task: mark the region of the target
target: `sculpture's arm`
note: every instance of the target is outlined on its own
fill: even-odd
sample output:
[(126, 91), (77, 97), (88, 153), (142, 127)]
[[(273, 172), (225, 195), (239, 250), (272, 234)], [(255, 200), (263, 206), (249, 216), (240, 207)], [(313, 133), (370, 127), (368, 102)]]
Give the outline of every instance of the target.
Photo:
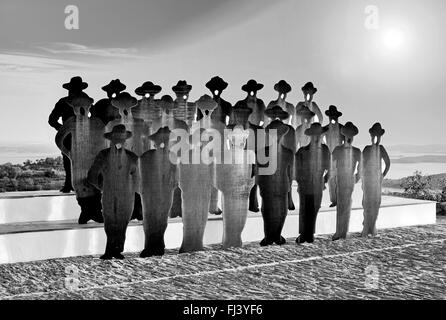
[(61, 108), (60, 102), (58, 102), (50, 114), (48, 120), (49, 125), (57, 130), (59, 130), (62, 126), (61, 122), (60, 124), (59, 121), (60, 117), (62, 117)]
[(325, 171), (324, 179), (324, 183), (325, 185), (328, 181), (330, 177), (331, 173), (331, 155), (328, 149), (329, 148), (326, 148), (324, 154), (324, 173)]
[(359, 182), (360, 178), (361, 180), (362, 168), (362, 155), (360, 151), (358, 150), (356, 153), (355, 162), (356, 160), (355, 167), (356, 171), (355, 178), (355, 183)]
[(313, 102), (314, 110), (314, 112), (318, 118), (320, 124), (322, 125), (323, 121), (323, 115), (319, 107), (316, 103), (317, 102)]
[(103, 186), (103, 178), (102, 180), (103, 168), (105, 161), (104, 155), (101, 151), (96, 157), (93, 164), (89, 170), (87, 176), (87, 182), (95, 187), (100, 190), (102, 190)]
[(386, 176), (390, 169), (390, 158), (386, 150), (382, 145), (381, 148), (381, 154), (383, 161), (384, 159), (385, 165), (385, 169), (383, 173), (383, 179)]
[(68, 135), (72, 133), (73, 132), (72, 127), (69, 123), (65, 125), (60, 127), (57, 133), (55, 138), (55, 142), (57, 146), (61, 151), (65, 155), (70, 158), (70, 150), (67, 149), (64, 143), (64, 142)]

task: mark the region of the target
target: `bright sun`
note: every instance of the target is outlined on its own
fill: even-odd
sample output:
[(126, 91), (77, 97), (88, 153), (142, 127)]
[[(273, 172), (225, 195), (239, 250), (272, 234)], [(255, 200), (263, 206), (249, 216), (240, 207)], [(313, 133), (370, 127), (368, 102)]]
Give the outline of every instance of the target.
[(404, 33), (401, 30), (394, 28), (390, 29), (389, 29), (384, 32), (382, 40), (383, 40), (383, 45), (388, 49), (392, 51), (398, 50), (399, 49), (403, 46), (405, 39)]

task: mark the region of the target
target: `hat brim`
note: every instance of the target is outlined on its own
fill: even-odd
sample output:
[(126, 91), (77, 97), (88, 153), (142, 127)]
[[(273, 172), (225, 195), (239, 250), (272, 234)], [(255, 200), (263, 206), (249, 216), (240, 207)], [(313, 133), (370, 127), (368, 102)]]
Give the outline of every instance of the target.
[(192, 85), (188, 85), (186, 86), (174, 86), (172, 87), (172, 91), (173, 91), (177, 93), (177, 92), (179, 93), (190, 92), (192, 88)]
[(304, 92), (310, 92), (314, 94), (315, 93), (319, 90), (318, 89), (314, 87), (305, 87), (305, 86), (300, 89)]
[(289, 93), (292, 89), (291, 86), (287, 85), (281, 85), (277, 84), (274, 86), (274, 90), (280, 93), (284, 93), (285, 94)]
[(83, 81), (80, 85), (69, 82), (62, 85), (63, 88), (67, 90), (69, 90), (73, 88), (78, 88), (82, 90), (88, 88), (88, 84), (84, 82)]
[(304, 133), (308, 136), (320, 136), (327, 132), (329, 128), (321, 127), (317, 129), (316, 129), (309, 127), (311, 128), (306, 129)]
[(270, 109), (265, 110), (265, 115), (273, 120), (279, 118), (280, 120), (284, 120), (288, 118), (289, 118), (290, 115), (285, 111), (281, 109), (281, 111), (273, 110), (272, 108)]
[(158, 93), (161, 92), (162, 88), (159, 86), (154, 86), (150, 88), (138, 87), (139, 88), (135, 89), (135, 93), (140, 96), (143, 96), (148, 93), (148, 94), (153, 95)]
[(325, 113), (325, 115), (326, 115), (330, 118), (338, 118), (342, 116), (343, 114), (343, 113), (338, 111), (336, 112), (331, 112), (327, 110)]
[(213, 92), (213, 91), (217, 90), (220, 92), (224, 91), (228, 86), (228, 83), (220, 81), (211, 81), (205, 84), (206, 88)]
[(255, 92), (260, 90), (263, 89), (264, 85), (258, 83), (258, 84), (254, 86), (245, 84), (246, 85), (243, 85), (241, 89), (243, 90), (241, 91), (249, 92), (253, 91)]
[(384, 135), (385, 133), (385, 129), (380, 129), (378, 130), (369, 130), (369, 133), (374, 136), (380, 136), (380, 137)]
[[(124, 134), (119, 133), (120, 137), (118, 137), (122, 140), (126, 140), (132, 137), (132, 132), (128, 131)], [(113, 136), (118, 135), (118, 133), (112, 131), (112, 132), (105, 133), (104, 136), (105, 139), (112, 140), (113, 138)]]
[(126, 88), (126, 86), (124, 85), (113, 86), (107, 85), (101, 88), (102, 90), (108, 93), (110, 92), (115, 93), (119, 93), (125, 90)]

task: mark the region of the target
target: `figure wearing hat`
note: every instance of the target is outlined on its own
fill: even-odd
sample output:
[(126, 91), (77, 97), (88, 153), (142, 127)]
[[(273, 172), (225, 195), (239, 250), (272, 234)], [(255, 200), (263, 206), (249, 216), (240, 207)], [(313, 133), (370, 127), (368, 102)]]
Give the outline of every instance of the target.
[(228, 149), (226, 142), (223, 144), (227, 150), (224, 151), (231, 156), (231, 162), (227, 163), (226, 161), (216, 165), (216, 187), (223, 192), (223, 248), (236, 247), (242, 247), (242, 241), (241, 235), (245, 225), (248, 212), (248, 203), (250, 192), (254, 184), (253, 166), (255, 163), (255, 154), (253, 150), (246, 150), (246, 145), (249, 135), (249, 131), (244, 129), (241, 125), (228, 127), (233, 130), (227, 136), (230, 145)]
[[(257, 126), (263, 126), (264, 118), (264, 112), (266, 108), (263, 101), (257, 97), (257, 92), (262, 89), (264, 85), (252, 79), (240, 88), (247, 93), (247, 97), (245, 99), (238, 102), (237, 103), (241, 102), (245, 102), (247, 107), (252, 108), (252, 112), (249, 116), (248, 121), (253, 124)], [(235, 124), (231, 116), (230, 124)]]
[[(339, 112), (336, 107), (337, 106), (332, 105), (325, 112), (329, 119), (329, 124), (324, 127), (326, 131), (324, 135), (326, 139), (327, 145), (329, 149), (331, 154), (337, 146), (342, 145), (344, 138), (341, 132), (343, 125), (339, 123), (338, 119), (342, 116), (342, 112)], [(330, 199), (331, 202), (330, 207), (335, 207), (337, 202), (336, 197), (336, 179), (332, 175), (329, 179), (328, 183)], [(331, 166), (333, 166), (333, 161), (331, 161)]]
[(311, 138), (307, 135), (305, 133), (306, 130), (310, 128), (313, 118), (316, 114), (310, 110), (306, 106), (302, 106), (297, 112), (297, 116), (302, 120), (301, 124), (297, 127), (295, 131), (296, 137), (296, 150), (297, 150), (302, 147), (309, 145)]
[[(106, 147), (105, 141), (103, 137), (104, 129), (104, 125), (99, 118), (88, 118), (89, 110), (94, 101), (84, 93), (78, 93), (78, 95), (73, 94), (66, 98), (60, 106), (65, 105), (71, 108), (74, 116), (70, 117), (59, 129), (55, 139), (56, 145), (69, 160), (71, 164), (71, 176), (72, 184), (76, 193), (76, 198), (78, 203), (81, 208), (81, 212), (78, 221), (79, 224), (86, 224), (89, 220), (93, 220), (97, 222), (103, 222), (100, 191), (86, 183), (87, 173), (97, 153)], [(70, 88), (69, 84), (66, 88)]]
[[(72, 106), (68, 104), (66, 100), (71, 97), (78, 96), (82, 96), (89, 97), (82, 91), (89, 87), (87, 83), (83, 82), (82, 78), (78, 76), (71, 78), (70, 83), (65, 83), (62, 87), (68, 91), (68, 96), (60, 99), (55, 105), (55, 106), (51, 113), (50, 113), (48, 121), (49, 125), (57, 130), (59, 130), (66, 121), (70, 118), (75, 116)], [(64, 193), (68, 193), (74, 190), (72, 184), (71, 170), (71, 166), (70, 159), (63, 153), (62, 153), (64, 169), (65, 171), (65, 181), (64, 185), (60, 191)], [(70, 149), (71, 143), (70, 138), (67, 138), (65, 142), (65, 147)], [(62, 124), (58, 121), (62, 117)]]
[[(183, 121), (190, 127), (195, 119), (196, 105), (193, 103), (188, 102), (189, 94), (192, 89), (192, 85), (187, 84), (186, 80), (179, 80), (176, 85), (172, 87), (172, 91), (174, 91), (176, 98), (174, 101), (173, 115), (175, 119)], [(182, 208), (180, 205), (182, 202), (182, 196), (181, 189), (178, 187), (174, 189), (173, 204), (169, 214), (170, 218), (181, 217), (182, 215)]]
[[(144, 121), (141, 119), (135, 119), (131, 110), (137, 106), (137, 99), (132, 96), (127, 92), (122, 92), (112, 99), (111, 103), (118, 111), (120, 116), (119, 118), (109, 122), (106, 127), (106, 131), (109, 132), (118, 125), (124, 125), (128, 131), (132, 132), (132, 135), (126, 139), (124, 147), (138, 156), (142, 154), (145, 141)], [(141, 199), (139, 194), (135, 193), (134, 211), (131, 219), (143, 220)]]
[[(224, 142), (224, 132), (226, 128), (226, 124), (217, 119), (212, 118), (212, 116), (219, 108), (219, 106), (215, 99), (207, 95), (203, 95), (199, 100), (195, 102), (197, 107), (197, 111), (201, 114), (201, 119), (197, 122), (193, 124), (191, 128), (191, 132), (192, 132), (199, 128), (207, 129), (210, 133), (212, 130), (216, 136), (217, 134), (220, 138), (219, 142), (220, 146), (220, 150), (214, 155), (217, 163), (221, 163), (223, 160), (223, 154), (225, 146), (223, 142)], [(219, 215), (223, 212), (218, 206), (218, 189), (214, 186), (211, 190), (211, 197), (209, 211), (212, 214)]]
[[(190, 147), (188, 151), (189, 160), (188, 163), (180, 162), (178, 167), (179, 173), (179, 186), (182, 192), (182, 210), (183, 232), (183, 240), (180, 249), (180, 253), (203, 250), (203, 240), (205, 228), (207, 222), (210, 199), (210, 191), (214, 183), (215, 175), (214, 177), (215, 163), (208, 164), (202, 160), (200, 156), (207, 142), (201, 141), (205, 134), (206, 130), (201, 128), (192, 132), (190, 136)], [(194, 160), (198, 154), (198, 162)]]
[[(297, 151), (296, 146), (296, 136), (294, 128), (291, 125), (284, 123), (289, 128), (288, 132), (284, 135), (280, 141), (280, 144), (285, 148), (289, 150), (294, 154)], [(285, 111), (279, 106), (272, 107), (268, 107), (266, 111), (265, 110), (265, 115), (272, 121), (276, 120), (283, 122), (289, 118), (289, 112)], [(294, 169), (291, 165), (290, 178), (290, 191), (288, 195), (288, 202), (289, 210), (295, 210), (295, 206), (292, 197), (292, 182), (294, 175)]]
[(101, 151), (96, 157), (88, 173), (88, 181), (96, 187), (102, 190), (102, 199), (104, 222), (104, 227), (107, 238), (107, 242), (105, 252), (100, 259), (113, 259), (111, 258), (124, 259), (123, 253), (127, 226), (131, 219), (132, 213), (134, 206), (134, 194), (139, 191), (139, 179), (138, 158), (136, 154), (124, 148), (125, 141), (131, 137), (131, 132), (127, 131), (125, 126), (121, 124), (114, 127), (112, 131), (103, 136), (111, 142), (111, 146)]
[(312, 122), (316, 122), (323, 123), (323, 116), (321, 111), (317, 104), (313, 100), (314, 95), (317, 91), (312, 82), (308, 82), (301, 88), (304, 96), (304, 101), (300, 102), (296, 105), (296, 117), (294, 117), (293, 124), (296, 127), (302, 123), (302, 119), (298, 113), (301, 108), (305, 106), (311, 111), (315, 113), (315, 119), (312, 120)]
[(96, 117), (102, 120), (105, 126), (110, 122), (120, 117), (119, 112), (111, 103), (112, 99), (116, 98), (118, 94), (119, 94), (126, 89), (125, 85), (121, 83), (119, 79), (114, 80), (110, 81), (110, 83), (102, 87), (102, 90), (107, 93), (107, 98), (102, 99), (98, 101), (95, 105), (93, 105), (90, 111), (92, 117)]
[[(257, 149), (258, 130), (263, 130), (263, 127), (255, 125), (248, 121), (250, 114), (254, 111), (248, 107), (246, 101), (243, 100), (236, 103), (233, 108), (231, 114), (231, 120), (232, 124), (229, 125), (229, 127), (240, 126), (246, 130), (250, 128), (247, 145), (247, 149), (254, 151), (255, 154), (257, 154)], [(249, 201), (249, 211), (254, 212), (260, 212), (258, 201), (257, 191), (258, 189), (255, 183), (250, 192)]]
[(299, 235), (295, 242), (302, 243), (306, 242), (311, 243), (314, 241), (314, 237), (317, 215), (321, 205), (323, 190), (328, 179), (330, 167), (330, 152), (328, 146), (322, 143), (322, 135), (328, 130), (322, 127), (319, 123), (313, 123), (310, 128), (305, 131), (305, 134), (311, 137), (310, 145), (300, 148), (295, 155), (295, 161), (296, 173), (300, 203), (299, 210)]
[(156, 149), (146, 151), (140, 158), (141, 182), (141, 192), (143, 207), (143, 213), (144, 217), (143, 222), (145, 237), (145, 241), (144, 250), (141, 252), (140, 257), (149, 257), (153, 255), (163, 255), (165, 247), (164, 238), (164, 234), (168, 224), (169, 210), (172, 204), (172, 199), (174, 188), (178, 185), (177, 176), (177, 168), (176, 155), (170, 152), (170, 139), (171, 130), (167, 127), (162, 127), (154, 134), (148, 137), (154, 141)]
[(137, 102), (137, 106), (131, 109), (132, 114), (134, 119), (138, 119), (141, 120), (135, 123), (143, 126), (140, 128), (134, 128), (133, 134), (136, 131), (142, 131), (140, 146), (140, 153), (136, 152), (139, 155), (154, 147), (153, 142), (147, 137), (156, 132), (153, 128), (153, 123), (162, 116), (162, 110), (159, 101), (154, 97), (162, 90), (161, 86), (153, 84), (151, 81), (147, 81), (135, 90), (136, 94), (142, 98)]
[(345, 137), (344, 142), (341, 146), (336, 147), (332, 154), (333, 168), (333, 174), (335, 175), (337, 188), (337, 206), (336, 233), (333, 235), (332, 240), (345, 239), (347, 236), (351, 211), (352, 195), (355, 183), (359, 181), (360, 177), (361, 151), (357, 148), (352, 146), (353, 139), (359, 132), (357, 127), (350, 122), (347, 122), (341, 130), (341, 134)]
[[(277, 99), (270, 102), (268, 105), (266, 110), (278, 106), (288, 113), (288, 117), (284, 121), (288, 124), (292, 124), (291, 116), (295, 116), (295, 109), (294, 105), (286, 101), (287, 94), (292, 90), (290, 85), (284, 80), (280, 80), (279, 82), (274, 85), (274, 90), (278, 92), (279, 95)], [(270, 121), (267, 117), (265, 120), (265, 125), (269, 125)], [(294, 131), (295, 126), (292, 130)]]
[[(258, 151), (271, 156), (269, 152), (273, 152), (274, 148), (271, 144), (275, 143), (277, 147), (277, 156), (271, 155), (277, 160), (277, 168), (273, 174), (268, 175), (260, 174), (261, 167), (267, 167), (269, 163), (265, 165), (259, 162), (259, 158), (257, 159), (256, 182), (259, 187), (262, 200), (262, 215), (264, 223), (264, 229), (265, 237), (260, 243), (261, 246), (266, 246), (274, 243), (281, 245), (286, 242), (281, 233), (284, 225), (288, 210), (288, 194), (290, 191), (290, 174), (294, 156), (293, 152), (285, 148), (280, 144), (280, 140), (289, 130), (288, 126), (278, 120), (273, 120), (266, 129), (267, 133), (267, 145), (264, 150)], [(272, 129), (277, 130), (277, 136), (275, 141), (270, 141), (268, 132)]]
[[(369, 131), (372, 140), (372, 144), (365, 147), (362, 153), (362, 159), (361, 172), (363, 195), (363, 199), (362, 203), (364, 211), (364, 218), (362, 236), (365, 237), (369, 235), (376, 236), (376, 223), (381, 203), (382, 181), (390, 169), (390, 159), (386, 150), (380, 143), (381, 139), (385, 132), (380, 123), (375, 123)], [(382, 170), (382, 160), (385, 164), (384, 173)]]
[[(216, 109), (212, 111), (211, 115), (211, 119), (219, 121), (225, 125), (229, 119), (231, 113), (232, 105), (221, 97), (222, 92), (228, 87), (228, 83), (224, 81), (221, 77), (215, 76), (210, 80), (206, 83), (206, 87), (212, 92), (213, 98), (218, 104)], [(204, 116), (199, 108), (197, 111), (197, 120), (201, 120)]]

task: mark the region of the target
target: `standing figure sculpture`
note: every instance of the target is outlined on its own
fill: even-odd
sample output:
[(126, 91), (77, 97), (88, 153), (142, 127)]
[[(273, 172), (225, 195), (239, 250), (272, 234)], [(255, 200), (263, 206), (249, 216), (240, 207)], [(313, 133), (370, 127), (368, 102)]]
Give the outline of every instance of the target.
[(295, 163), (300, 203), (299, 210), (299, 235), (296, 240), (297, 244), (306, 242), (311, 243), (314, 241), (314, 237), (317, 215), (321, 205), (322, 195), (325, 185), (328, 180), (330, 167), (330, 153), (327, 145), (322, 144), (322, 136), (326, 130), (318, 123), (314, 123), (310, 128), (305, 131), (305, 134), (311, 137), (311, 141), (309, 145), (298, 150), (295, 156)]
[[(325, 113), (329, 119), (329, 124), (325, 126), (326, 131), (325, 134), (326, 142), (331, 154), (335, 148), (343, 143), (344, 138), (341, 132), (343, 125), (339, 123), (338, 119), (342, 116), (342, 112), (339, 112), (335, 106), (331, 105)], [(330, 200), (331, 202), (330, 207), (335, 207), (337, 202), (336, 197), (336, 180), (334, 176), (330, 176), (328, 183)], [(332, 172), (333, 170), (333, 161), (331, 161)]]
[(102, 199), (104, 222), (104, 227), (107, 238), (105, 253), (101, 257), (101, 259), (113, 259), (111, 258), (124, 259), (123, 255), (127, 226), (131, 219), (134, 206), (134, 196), (139, 188), (139, 179), (138, 158), (136, 154), (124, 148), (125, 141), (132, 136), (131, 132), (127, 131), (125, 126), (121, 124), (114, 127), (112, 131), (103, 136), (112, 142), (110, 147), (101, 151), (96, 157), (92, 166), (88, 173), (88, 180), (90, 184), (102, 190)]
[[(246, 143), (250, 132), (241, 126), (235, 126), (228, 135), (229, 147), (225, 152), (230, 155), (231, 161), (217, 164), (216, 177), (216, 184), (218, 189), (222, 191), (223, 195), (223, 248), (238, 247), (242, 247), (242, 239), (241, 235), (245, 225), (248, 212), (248, 204), (250, 191), (254, 184), (253, 166), (255, 163), (255, 155), (253, 150), (246, 150)], [(225, 148), (227, 143), (224, 143)]]
[(184, 162), (182, 153), (178, 169), (179, 171), (179, 184), (182, 194), (182, 210), (183, 232), (183, 240), (180, 249), (180, 253), (203, 250), (203, 240), (205, 228), (207, 222), (210, 199), (210, 191), (214, 181), (214, 175), (215, 163), (208, 164), (202, 157), (202, 152), (207, 143), (201, 140), (205, 133), (206, 129), (196, 129), (190, 136), (189, 150), (187, 151), (188, 161)]
[(344, 143), (340, 146), (336, 147), (332, 154), (333, 166), (333, 174), (335, 175), (337, 187), (337, 208), (336, 231), (331, 240), (345, 239), (347, 236), (349, 225), (352, 201), (352, 194), (354, 190), (354, 185), (359, 181), (360, 177), (361, 151), (357, 148), (352, 146), (353, 139), (359, 132), (357, 127), (350, 122), (347, 122), (341, 130), (341, 133), (344, 137)]
[[(192, 89), (192, 85), (187, 84), (186, 80), (179, 80), (176, 85), (172, 87), (172, 91), (176, 94), (176, 98), (174, 102), (173, 115), (175, 119), (183, 121), (190, 127), (195, 119), (195, 114), (196, 108), (195, 104), (188, 102), (189, 94)], [(172, 206), (169, 215), (171, 218), (180, 217), (182, 216), (182, 209), (181, 205), (182, 201), (182, 195), (180, 187), (176, 187), (174, 193)]]
[(103, 222), (101, 203), (101, 195), (99, 190), (86, 183), (87, 173), (98, 152), (107, 146), (103, 137), (104, 131), (104, 125), (99, 118), (88, 118), (89, 110), (94, 101), (84, 93), (80, 93), (78, 96), (74, 95), (69, 96), (63, 103), (72, 108), (74, 116), (65, 121), (59, 129), (55, 139), (56, 144), (65, 156), (67, 156), (71, 164), (71, 174), (72, 184), (76, 193), (76, 198), (78, 203), (81, 208), (81, 212), (78, 221), (79, 224), (85, 224), (90, 220), (98, 222)]
[[(213, 110), (210, 116), (212, 120), (220, 122), (225, 126), (228, 123), (231, 112), (232, 107), (230, 103), (221, 98), (221, 93), (227, 88), (228, 84), (221, 77), (215, 76), (210, 80), (206, 83), (206, 87), (212, 92), (213, 98), (216, 101), (217, 105), (216, 109)], [(211, 192), (211, 199), (209, 211), (212, 214), (219, 215), (223, 212), (218, 206), (218, 190), (213, 187)], [(203, 115), (202, 111), (198, 107), (197, 112), (197, 119), (198, 121), (202, 119)]]
[[(281, 235), (284, 224), (288, 211), (288, 194), (290, 190), (290, 174), (294, 156), (293, 152), (283, 147), (280, 143), (281, 139), (289, 130), (288, 126), (278, 120), (273, 120), (266, 129), (267, 133), (267, 145), (264, 150), (258, 151), (275, 159), (277, 167), (274, 173), (269, 175), (259, 173), (262, 168), (270, 165), (261, 164), (257, 158), (256, 183), (259, 187), (262, 200), (261, 210), (264, 223), (264, 229), (265, 237), (260, 243), (261, 246), (266, 246), (275, 243), (279, 245), (286, 243), (286, 241)], [(270, 134), (271, 129), (277, 130), (277, 135), (275, 141), (271, 139)], [(273, 154), (276, 148), (277, 155)]]
[(296, 122), (293, 122), (296, 126), (301, 124), (302, 120), (297, 113), (298, 113), (301, 108), (305, 106), (305, 107), (309, 108), (309, 110), (315, 113), (315, 117), (312, 122), (318, 122), (322, 124), (323, 122), (323, 116), (321, 111), (317, 104), (313, 100), (314, 95), (317, 91), (317, 88), (315, 88), (312, 82), (307, 82), (301, 89), (303, 93), (304, 97), (304, 101), (300, 102), (296, 105)]
[[(48, 121), (49, 125), (58, 131), (66, 121), (70, 118), (75, 116), (72, 106), (68, 104), (66, 100), (71, 97), (83, 95), (88, 96), (83, 92), (88, 86), (88, 84), (84, 82), (81, 77), (77, 76), (72, 78), (69, 83), (65, 83), (62, 87), (68, 91), (68, 96), (60, 99), (55, 105), (55, 106), (51, 113), (50, 113)], [(70, 159), (62, 152), (64, 171), (65, 169), (65, 180), (64, 185), (60, 191), (64, 193), (68, 193), (74, 190), (72, 185), (71, 170), (71, 166)], [(65, 143), (66, 143), (65, 147), (68, 148), (70, 147), (71, 143), (70, 139), (68, 138)], [(62, 119), (62, 124), (58, 122), (61, 117)]]
[(306, 107), (304, 106), (296, 112), (296, 114), (301, 120), (302, 121), (300, 125), (296, 128), (295, 132), (296, 138), (296, 150), (297, 150), (302, 147), (309, 145), (311, 138), (305, 134), (305, 131), (310, 128), (312, 121), (313, 118), (315, 114), (310, 110)]
[(156, 149), (147, 151), (140, 157), (141, 183), (141, 193), (144, 217), (143, 222), (145, 237), (145, 241), (144, 250), (141, 252), (140, 257), (149, 257), (153, 255), (163, 255), (165, 247), (164, 239), (164, 235), (168, 222), (169, 210), (172, 204), (172, 198), (174, 189), (177, 185), (177, 166), (175, 156), (170, 151), (170, 141), (169, 139), (171, 131), (168, 127), (162, 127), (154, 134), (148, 137), (154, 141)]
[[(274, 85), (274, 90), (278, 92), (278, 99), (274, 100), (269, 103), (266, 110), (278, 106), (288, 113), (288, 116), (284, 122), (284, 123), (292, 125), (293, 129), (298, 126), (294, 124), (295, 118), (295, 109), (294, 105), (286, 101), (287, 94), (292, 90), (290, 85), (284, 80), (280, 80), (279, 82)], [(265, 119), (265, 125), (267, 125), (272, 121), (269, 119)]]
[[(363, 198), (362, 204), (364, 211), (364, 218), (362, 236), (366, 237), (369, 235), (376, 236), (376, 223), (381, 203), (382, 181), (390, 169), (390, 159), (386, 150), (380, 143), (381, 139), (385, 132), (380, 123), (375, 123), (369, 130), (372, 142), (372, 144), (365, 147), (362, 154), (361, 176), (362, 180)], [(382, 160), (385, 164), (384, 172), (382, 172)]]
[(135, 89), (135, 93), (141, 97), (137, 105), (131, 109), (133, 119), (135, 119), (133, 133), (138, 132), (142, 132), (140, 142), (135, 153), (139, 155), (154, 147), (153, 142), (147, 137), (157, 132), (153, 128), (153, 122), (157, 119), (161, 117), (162, 112), (159, 101), (155, 99), (155, 95), (162, 91), (161, 86), (154, 84), (150, 81), (145, 82), (139, 87)]
[(116, 98), (118, 94), (119, 94), (126, 89), (125, 85), (121, 83), (119, 79), (116, 79), (109, 82), (111, 83), (102, 87), (102, 90), (107, 93), (107, 98), (102, 99), (96, 102), (92, 107), (90, 111), (92, 117), (96, 117), (102, 120), (105, 126), (111, 121), (115, 120), (120, 118), (119, 110), (112, 105), (112, 99)]
[[(257, 97), (257, 92), (262, 89), (264, 85), (252, 79), (240, 88), (247, 93), (247, 97), (243, 100), (239, 101), (237, 104), (241, 103), (245, 103), (247, 107), (251, 109), (252, 113), (249, 116), (248, 121), (252, 124), (258, 126), (264, 126), (264, 112), (266, 108), (263, 101)], [(232, 115), (229, 124), (234, 124)]]

